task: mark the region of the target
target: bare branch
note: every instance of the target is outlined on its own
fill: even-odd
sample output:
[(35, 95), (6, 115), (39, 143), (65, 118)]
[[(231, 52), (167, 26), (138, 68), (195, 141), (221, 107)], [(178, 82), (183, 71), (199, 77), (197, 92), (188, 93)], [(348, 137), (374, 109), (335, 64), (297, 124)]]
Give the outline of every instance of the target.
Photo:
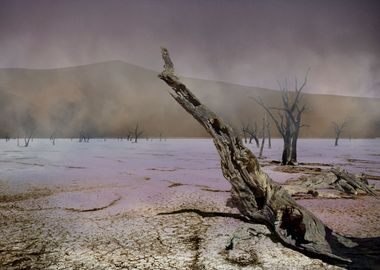
[(268, 107), (265, 105), (260, 97), (257, 98), (253, 97), (249, 97), (254, 100), (255, 100), (255, 102), (261, 106), (268, 114), (271, 118), (275, 124), (277, 129), (282, 136), (285, 136), (284, 131), (278, 120), (275, 117)]

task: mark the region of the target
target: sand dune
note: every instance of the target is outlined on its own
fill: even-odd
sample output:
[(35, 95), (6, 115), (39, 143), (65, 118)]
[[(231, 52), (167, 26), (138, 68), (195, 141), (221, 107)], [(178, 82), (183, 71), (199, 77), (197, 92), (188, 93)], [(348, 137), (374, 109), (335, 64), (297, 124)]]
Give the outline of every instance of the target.
[[(0, 69), (0, 116), (1, 136), (8, 134), (22, 136), (30, 130), (35, 130), (35, 136), (48, 137), (56, 130), (56, 136), (77, 136), (81, 129), (89, 131), (94, 136), (122, 136), (138, 122), (148, 136), (158, 136), (160, 132), (165, 136), (179, 136), (186, 137), (206, 135), (199, 125), (177, 105), (167, 93), (167, 88), (157, 77), (156, 72), (119, 61), (112, 61), (81, 66), (47, 70), (9, 69)], [(309, 110), (305, 113), (304, 122), (310, 126), (302, 130), (302, 137), (333, 137), (331, 122), (349, 120), (350, 124), (343, 136), (362, 137), (380, 137), (380, 98), (367, 98), (306, 94), (303, 99)], [(261, 122), (262, 110), (249, 97), (261, 96), (268, 105), (279, 106), (279, 91), (190, 78), (183, 79), (194, 92), (199, 97), (220, 115), (237, 127), (243, 122)], [(307, 86), (312, 89), (312, 82)]]

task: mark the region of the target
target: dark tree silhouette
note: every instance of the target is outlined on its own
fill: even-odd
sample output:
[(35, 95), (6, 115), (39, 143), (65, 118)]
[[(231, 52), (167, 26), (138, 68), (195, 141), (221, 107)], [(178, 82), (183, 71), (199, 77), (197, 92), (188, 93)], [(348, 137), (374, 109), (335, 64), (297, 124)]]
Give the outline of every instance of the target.
[(132, 136), (133, 134), (134, 143), (137, 143), (139, 138), (143, 135), (144, 131), (139, 129), (139, 124), (137, 123), (134, 130)]
[(257, 124), (255, 121), (254, 127), (251, 127), (250, 124), (242, 124), (242, 129), (245, 142), (246, 144), (247, 142), (247, 138), (248, 136), (249, 140), (248, 142), (251, 144), (253, 139), (255, 142), (257, 147), (259, 147), (259, 140), (257, 134)]
[(347, 121), (342, 122), (344, 123), (339, 124), (335, 122), (332, 122), (333, 128), (334, 126), (335, 136), (335, 141), (334, 146), (338, 146), (338, 141), (343, 131), (343, 130), (347, 125)]
[[(273, 121), (278, 131), (281, 135), (284, 141), (281, 163), (283, 165), (293, 165), (297, 164), (297, 143), (298, 141), (300, 128), (303, 126), (301, 122), (302, 114), (306, 109), (306, 105), (301, 105), (302, 95), (301, 93), (306, 84), (309, 70), (308, 69), (303, 82), (299, 87), (297, 79), (295, 79), (295, 92), (290, 93), (288, 89), (288, 84), (286, 80), (284, 85), (278, 83), (282, 92), (282, 107), (268, 107), (261, 98), (254, 98), (255, 101), (266, 111)], [(275, 116), (274, 111), (277, 111), (277, 117)]]
[(268, 138), (268, 148), (271, 149), (271, 127), (270, 122), (268, 119), (266, 122), (266, 127)]
[(33, 137), (34, 131), (36, 127), (36, 122), (33, 116), (31, 111), (28, 111), (26, 115), (21, 119), (21, 126), (24, 131), (25, 135), (24, 140), (24, 147), (26, 147), (30, 146), (30, 142), (34, 139), (32, 139)]
[(51, 142), (52, 140), (52, 145), (55, 145), (56, 134), (56, 130), (55, 128), (50, 137)]
[(263, 158), (263, 150), (265, 142), (266, 132), (267, 127), (266, 122), (266, 116), (265, 114), (263, 118), (262, 131), (262, 138), (260, 150), (259, 154), (259, 158)]
[(89, 132), (85, 131), (86, 130), (81, 130), (79, 134), (79, 142), (89, 142), (90, 138)]
[(33, 136), (33, 130), (31, 130), (28, 136), (24, 138), (24, 147), (28, 147), (30, 144), (30, 142)]

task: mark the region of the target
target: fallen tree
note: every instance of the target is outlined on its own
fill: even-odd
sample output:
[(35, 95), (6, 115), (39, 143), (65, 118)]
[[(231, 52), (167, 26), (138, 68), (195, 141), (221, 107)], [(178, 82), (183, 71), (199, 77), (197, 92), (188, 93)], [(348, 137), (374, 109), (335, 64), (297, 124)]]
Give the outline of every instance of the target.
[(352, 268), (359, 267), (370, 268), (379, 263), (380, 245), (372, 243), (375, 241), (380, 242), (380, 238), (372, 239), (364, 239), (345, 237), (334, 232), (308, 210), (297, 203), (281, 186), (274, 183), (261, 169), (258, 160), (251, 151), (244, 146), (240, 138), (231, 127), (227, 125), (213, 112), (200, 102), (196, 96), (181, 82), (174, 72), (174, 66), (171, 60), (167, 49), (162, 48), (162, 57), (164, 61), (164, 71), (157, 76), (172, 88), (171, 96), (189, 113), (201, 124), (212, 137), (221, 159), (221, 166), (224, 177), (231, 183), (231, 194), (234, 205), (249, 222), (265, 223), (277, 239), (286, 246), (292, 248), (312, 257), (320, 258), (328, 262), (343, 266), (348, 266)]
[[(304, 175), (295, 180), (288, 180), (284, 187), (292, 197), (302, 199), (315, 197), (328, 198), (354, 198), (358, 195), (368, 195), (377, 196), (374, 186), (372, 186), (368, 183), (366, 174), (355, 175), (341, 168), (332, 168), (327, 170), (323, 170), (319, 168), (311, 167), (297, 167), (291, 166), (287, 167), (281, 166), (281, 170), (290, 173), (302, 172), (310, 175)], [(289, 168), (289, 170), (284, 170), (284, 168)]]

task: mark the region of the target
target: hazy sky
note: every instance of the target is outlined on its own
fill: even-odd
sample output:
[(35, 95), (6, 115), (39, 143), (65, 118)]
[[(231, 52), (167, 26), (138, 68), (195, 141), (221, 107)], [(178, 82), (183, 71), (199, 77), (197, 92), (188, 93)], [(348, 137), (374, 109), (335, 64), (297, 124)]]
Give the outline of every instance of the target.
[(350, 0), (249, 1), (197, 0), (150, 1), (84, 0), (23, 0), (0, 0), (0, 67), (48, 68), (77, 65), (109, 60), (120, 60), (159, 71), (161, 67), (160, 46), (168, 46), (179, 74), (195, 77), (277, 89), (277, 81), (287, 77), (293, 81), (294, 76), (302, 77), (307, 69), (312, 67), (307, 91), (332, 94), (380, 97), (380, 1)]

